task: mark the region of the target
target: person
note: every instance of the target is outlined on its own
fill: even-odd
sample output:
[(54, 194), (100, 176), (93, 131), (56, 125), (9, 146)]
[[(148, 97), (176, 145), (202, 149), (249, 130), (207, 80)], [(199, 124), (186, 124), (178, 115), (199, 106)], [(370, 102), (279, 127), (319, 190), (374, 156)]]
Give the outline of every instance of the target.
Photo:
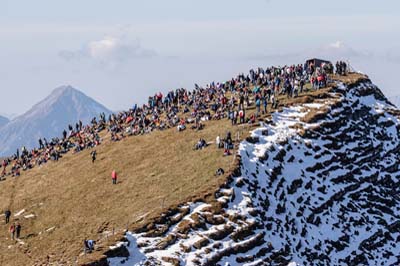
[(231, 143), (232, 141), (232, 135), (230, 131), (227, 131), (226, 136), (226, 138), (225, 139), (229, 142)]
[(224, 174), (224, 170), (222, 168), (218, 168), (216, 172), (216, 175), (219, 176), (223, 175)]
[(256, 116), (258, 117), (260, 113), (261, 99), (259, 95), (256, 95)]
[(179, 132), (185, 130), (186, 128), (185, 123), (187, 122), (183, 119), (180, 119), (180, 121), (177, 127), (177, 129)]
[(5, 176), (6, 174), (6, 169), (8, 165), (8, 161), (5, 159), (4, 159), (2, 164), (3, 170), (1, 176)]
[(44, 147), (43, 142), (41, 138), (40, 137), (38, 143), (39, 141), (39, 149), (44, 149)]
[(230, 155), (229, 145), (230, 145), (229, 141), (225, 140), (224, 141), (224, 156), (226, 156)]
[(263, 110), (263, 114), (266, 114), (267, 112), (268, 98), (265, 94), (262, 99), (263, 99), (263, 108), (264, 106)]
[[(16, 176), (19, 175), (19, 170), (24, 171), (31, 169), (36, 165), (40, 165), (49, 161), (49, 155), (51, 160), (57, 161), (60, 156), (71, 151), (78, 152), (87, 148), (92, 148), (100, 144), (99, 132), (107, 128), (111, 131), (112, 140), (117, 141), (123, 138), (125, 131), (129, 135), (147, 134), (157, 129), (161, 130), (179, 125), (179, 130), (184, 130), (188, 123), (192, 123), (195, 118), (195, 126), (191, 128), (199, 130), (204, 126), (200, 123), (211, 118), (210, 110), (214, 112), (214, 119), (230, 118), (232, 124), (236, 125), (239, 119), (241, 124), (250, 121), (255, 121), (254, 116), (247, 119), (244, 108), (250, 106), (249, 96), (256, 97), (255, 105), (258, 116), (263, 104), (265, 113), (271, 99), (272, 105), (272, 110), (278, 107), (278, 95), (286, 92), (291, 98), (299, 89), (302, 93), (302, 80), (308, 84), (310, 77), (315, 88), (318, 88), (318, 75), (324, 75), (324, 80), (320, 85), (325, 86), (327, 81), (324, 68), (317, 68), (310, 64), (311, 71), (305, 72), (302, 66), (291, 66), (268, 68), (265, 72), (262, 68), (255, 71), (251, 70), (249, 75), (240, 74), (227, 83), (208, 83), (205, 89), (197, 85), (195, 90), (191, 91), (182, 88), (169, 92), (165, 98), (160, 92), (149, 99), (149, 104), (139, 108), (136, 103), (132, 110), (120, 112), (119, 114), (110, 114), (107, 120), (103, 112), (98, 122), (94, 116), (91, 123), (85, 126), (81, 122), (68, 125), (62, 132), (63, 139), (53, 138), (48, 142), (46, 138), (42, 137), (39, 146), (43, 150), (35, 148), (29, 152), (24, 146), (17, 152), (17, 156), (0, 162), (0, 177), (9, 174)], [(341, 73), (345, 74), (350, 66), (340, 61), (337, 65)], [(226, 93), (229, 87), (231, 94), (230, 101)], [(7, 165), (12, 166), (11, 172), (7, 174)], [(253, 86), (257, 86), (256, 90), (249, 90)], [(221, 138), (221, 147), (224, 142)], [(300, 79), (300, 84), (295, 81)], [(268, 98), (264, 99), (267, 92)], [(192, 118), (184, 117), (188, 115)], [(182, 117), (178, 118), (182, 113)]]
[(16, 168), (14, 171), (12, 176), (15, 177), (16, 177), (20, 176), (20, 172), (19, 168)]
[(115, 184), (117, 184), (117, 174), (115, 170), (113, 170), (111, 175), (112, 179), (112, 183)]
[(95, 242), (94, 240), (86, 240), (85, 238), (84, 243), (84, 251), (85, 255), (87, 253), (91, 253), (93, 251)]
[(230, 149), (233, 148), (233, 144), (232, 140), (231, 133), (229, 130), (226, 135), (226, 137), (224, 141), (224, 156), (230, 155)]
[(9, 229), (11, 235), (11, 239), (14, 240), (15, 232), (15, 224), (11, 224), (10, 228)]
[(274, 101), (272, 105), (273, 110), (274, 109), (277, 109), (279, 104), (279, 100), (274, 99)]
[(92, 162), (93, 164), (96, 159), (96, 157), (97, 153), (95, 149), (94, 151), (91, 152)]
[(221, 140), (219, 134), (216, 138), (216, 144), (217, 148), (221, 148)]
[(5, 223), (8, 224), (9, 222), (10, 217), (11, 215), (11, 211), (8, 209), (7, 209), (4, 214), (5, 214)]
[(237, 125), (238, 121), (238, 111), (236, 110), (235, 109), (233, 113), (234, 119), (234, 125)]
[(240, 124), (243, 124), (245, 120), (245, 113), (244, 109), (240, 109), (239, 112), (239, 116)]
[(299, 80), (296, 79), (294, 82), (293, 93), (295, 97), (298, 97), (299, 87)]
[(95, 241), (93, 240), (88, 240), (87, 243), (88, 241), (89, 252), (92, 252), (94, 248)]
[(336, 74), (339, 74), (340, 76), (341, 72), (341, 64), (340, 66), (339, 61), (337, 61), (336, 64)]
[(305, 83), (304, 79), (302, 78), (300, 81), (300, 93), (303, 93), (303, 91)]
[(240, 96), (239, 101), (239, 109), (244, 109), (244, 96), (242, 92), (241, 91), (239, 98)]
[(272, 107), (274, 110), (275, 106), (275, 101), (276, 103), (275, 97), (275, 93), (272, 93), (270, 100), (271, 100)]
[(18, 221), (15, 227), (16, 234), (16, 238), (19, 239), (20, 238), (21, 226), (19, 222)]
[(342, 75), (346, 75), (347, 71), (347, 64), (345, 62), (341, 62), (342, 74)]
[(234, 111), (232, 110), (230, 111), (229, 112), (229, 116), (228, 116), (231, 121), (231, 125), (234, 125), (235, 123)]
[(207, 145), (206, 141), (202, 138), (201, 137), (195, 147), (196, 150), (202, 149), (206, 147)]
[(254, 114), (252, 114), (249, 119), (248, 122), (248, 124), (254, 124), (256, 120), (256, 115)]

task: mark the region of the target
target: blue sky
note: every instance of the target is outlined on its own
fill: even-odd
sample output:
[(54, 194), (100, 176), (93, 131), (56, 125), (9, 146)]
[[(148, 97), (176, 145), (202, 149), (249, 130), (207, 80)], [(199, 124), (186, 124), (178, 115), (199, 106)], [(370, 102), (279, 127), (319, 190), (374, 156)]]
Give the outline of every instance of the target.
[(212, 1), (208, 0), (136, 1), (119, 0), (115, 1), (87, 0), (83, 1), (71, 0), (67, 1), (47, 0), (28, 1), (16, 0), (0, 0), (0, 89), (2, 93), (0, 100), (0, 113), (23, 113), (58, 86), (70, 84), (114, 110), (124, 109), (136, 102), (143, 102), (146, 96), (160, 90), (179, 87), (191, 87), (195, 82), (203, 84), (213, 80), (225, 80), (238, 73), (247, 71), (250, 67), (267, 66), (274, 64), (299, 63), (309, 56), (322, 56), (333, 60), (339, 58), (348, 59), (355, 68), (368, 74), (388, 96), (398, 94), (396, 77), (400, 62), (400, 1), (392, 0), (383, 1), (369, 0), (337, 1), (254, 0), (250, 1), (228, 0)]

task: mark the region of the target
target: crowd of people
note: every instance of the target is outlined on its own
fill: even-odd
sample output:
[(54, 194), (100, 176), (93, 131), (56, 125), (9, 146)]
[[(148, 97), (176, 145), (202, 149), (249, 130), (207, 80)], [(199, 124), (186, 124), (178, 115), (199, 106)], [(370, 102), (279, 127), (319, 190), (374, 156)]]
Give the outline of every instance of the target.
[(347, 64), (343, 61), (340, 61), (336, 62), (336, 74), (341, 75), (346, 75), (347, 71), (348, 71), (347, 68)]
[[(77, 153), (88, 148), (93, 148), (101, 144), (102, 140), (99, 135), (100, 131), (107, 130), (110, 134), (110, 141), (118, 141), (128, 136), (144, 134), (157, 130), (162, 130), (174, 127), (180, 132), (187, 129), (200, 130), (204, 127), (204, 122), (210, 120), (229, 119), (233, 125), (248, 123), (254, 123), (258, 116), (267, 112), (269, 106), (273, 109), (277, 108), (278, 103), (277, 96), (283, 94), (293, 98), (304, 91), (306, 83), (310, 83), (315, 90), (326, 86), (328, 66), (300, 65), (251, 69), (247, 75), (242, 73), (226, 82), (212, 82), (204, 87), (195, 84), (193, 91), (182, 88), (170, 91), (164, 95), (160, 92), (148, 98), (148, 102), (140, 106), (136, 104), (129, 110), (109, 115), (107, 119), (103, 112), (99, 118), (93, 118), (89, 125), (83, 125), (82, 121), (78, 121), (75, 125), (69, 125), (62, 133), (62, 137), (55, 137), (49, 141), (45, 138), (38, 140), (39, 147), (29, 150), (25, 147), (18, 149), (14, 155), (1, 161), (2, 170), (0, 177), (8, 175), (19, 176), (21, 172), (43, 164), (49, 161), (57, 161), (67, 152)], [(346, 65), (343, 61), (336, 64), (337, 73), (343, 75), (346, 71)], [(246, 115), (246, 110), (253, 103), (257, 109), (254, 114)], [(92, 153), (92, 162), (96, 161), (96, 153)]]
[[(13, 222), (12, 222), (9, 228), (9, 231), (11, 240), (18, 239), (20, 238), (21, 231), (22, 227), (18, 220)], [(11, 211), (8, 209), (4, 211), (5, 222), (6, 226), (9, 222), (10, 224)]]
[[(2, 168), (0, 178), (7, 176), (19, 176), (21, 172), (51, 161), (57, 161), (69, 152), (78, 153), (86, 149), (91, 149), (101, 144), (103, 140), (100, 136), (100, 132), (104, 130), (109, 131), (110, 141), (119, 141), (128, 136), (146, 134), (156, 130), (163, 130), (174, 127), (179, 132), (189, 129), (198, 130), (204, 129), (204, 121), (212, 120), (229, 119), (233, 125), (249, 123), (254, 123), (261, 114), (267, 113), (268, 107), (272, 110), (278, 108), (278, 96), (296, 97), (305, 90), (306, 84), (309, 83), (314, 90), (327, 86), (327, 75), (330, 71), (331, 66), (315, 66), (311, 64), (302, 64), (280, 67), (274, 67), (251, 69), (247, 75), (242, 73), (225, 82), (212, 82), (203, 87), (195, 84), (193, 91), (182, 88), (171, 90), (164, 95), (160, 92), (148, 97), (148, 102), (140, 106), (136, 104), (129, 110), (107, 116), (103, 112), (98, 118), (94, 117), (88, 125), (83, 125), (82, 121), (78, 121), (75, 125), (70, 125), (62, 132), (62, 136), (53, 138), (49, 141), (45, 138), (38, 140), (38, 147), (29, 150), (25, 147), (18, 149), (15, 154), (3, 160), (1, 164)], [(230, 155), (233, 148), (233, 141), (229, 131), (224, 139), (217, 137), (216, 142), (218, 147), (224, 150), (224, 155)], [(336, 73), (342, 75), (346, 74), (346, 64), (339, 61), (336, 65)], [(201, 149), (207, 146), (207, 141), (201, 138), (194, 148)], [(252, 105), (256, 107), (255, 113), (247, 115), (247, 109)], [(93, 149), (91, 156), (92, 163), (96, 161), (97, 152)], [(113, 184), (116, 184), (117, 176), (114, 170), (112, 176)]]
[(3, 177), (7, 175), (15, 176), (19, 176), (21, 170), (24, 171), (31, 169), (36, 166), (39, 166), (50, 161), (57, 161), (65, 154), (70, 151), (76, 153), (88, 148), (92, 148), (100, 144), (101, 140), (99, 136), (99, 128), (105, 124), (103, 123), (92, 123), (92, 125), (83, 126), (81, 121), (76, 124), (76, 129), (70, 125), (68, 126), (69, 132), (64, 129), (62, 138), (55, 137), (49, 141), (45, 138), (38, 140), (39, 147), (29, 151), (24, 145), (21, 150), (17, 149), (16, 153), (10, 157), (3, 160), (2, 163), (2, 169), (0, 177)]
[(13, 223), (12, 223), (9, 229), (10, 233), (10, 236), (11, 240), (18, 239), (20, 239), (21, 230), (21, 226), (19, 222)]

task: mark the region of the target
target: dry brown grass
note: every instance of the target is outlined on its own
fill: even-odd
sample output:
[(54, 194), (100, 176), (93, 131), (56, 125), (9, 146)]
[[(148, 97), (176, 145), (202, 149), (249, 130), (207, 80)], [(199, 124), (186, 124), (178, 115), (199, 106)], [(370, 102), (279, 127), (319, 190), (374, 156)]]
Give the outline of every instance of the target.
[[(199, 195), (208, 195), (220, 185), (222, 177), (217, 178), (214, 174), (217, 168), (221, 167), (228, 171), (233, 162), (234, 156), (222, 156), (223, 151), (212, 145), (203, 150), (197, 151), (193, 150), (194, 145), (200, 137), (213, 142), (218, 134), (222, 137), (231, 129), (234, 137), (237, 131), (243, 133), (249, 131), (242, 127), (232, 127), (228, 121), (209, 121), (204, 130), (198, 131), (187, 130), (179, 133), (173, 129), (141, 136), (127, 138), (117, 143), (106, 142), (98, 147), (98, 159), (93, 165), (90, 160), (89, 150), (74, 155), (68, 154), (57, 163), (51, 163), (24, 173), (18, 178), (9, 178), (0, 184), (0, 209), (5, 209), (10, 201), (10, 193), (16, 186), (12, 211), (14, 213), (26, 208), (24, 215), (33, 213), (38, 217), (34, 219), (21, 219), (24, 237), (32, 233), (32, 237), (22, 239), (26, 244), (22, 246), (30, 251), (30, 258), (15, 246), (6, 252), (0, 254), (0, 265), (19, 265), (23, 262), (29, 264), (46, 259), (42, 254), (54, 254), (55, 258), (71, 259), (79, 254), (85, 237), (99, 239), (98, 229), (102, 227), (119, 230), (138, 222), (141, 216), (146, 216), (146, 220), (157, 216), (168, 207), (191, 199)], [(7, 228), (2, 225), (0, 246), (3, 250), (7, 250), (7, 246), (13, 244), (6, 233)], [(112, 185), (110, 176), (112, 169), (116, 169), (120, 176), (118, 185)], [(55, 230), (50, 233), (44, 231), (55, 226)]]
[(346, 84), (353, 84), (358, 82), (362, 80), (368, 79), (370, 78), (366, 75), (357, 73), (349, 73), (345, 76), (332, 75), (332, 79), (334, 80), (338, 80), (343, 82)]
[[(27, 172), (16, 178), (8, 177), (6, 181), (0, 182), (0, 210), (4, 210), (12, 201), (11, 210), (14, 214), (23, 209), (27, 211), (19, 218), (22, 225), (22, 240), (26, 244), (20, 245), (9, 239), (8, 226), (0, 225), (0, 265), (47, 265), (57, 261), (56, 265), (73, 265), (77, 259), (82, 263), (100, 258), (109, 245), (113, 243), (121, 237), (124, 229), (136, 227), (147, 224), (169, 208), (183, 202), (200, 198), (212, 201), (214, 193), (226, 180), (226, 176), (215, 177), (216, 168), (223, 167), (227, 172), (236, 166), (234, 156), (223, 157), (221, 150), (212, 145), (201, 151), (194, 151), (193, 146), (201, 136), (208, 141), (214, 141), (217, 135), (224, 136), (229, 129), (235, 137), (238, 132), (241, 140), (246, 137), (250, 129), (248, 125), (232, 127), (227, 120), (207, 122), (204, 130), (198, 131), (187, 130), (179, 133), (174, 129), (128, 138), (116, 143), (110, 143), (108, 135), (105, 142), (97, 148), (98, 156), (96, 163), (91, 163), (89, 150), (76, 154), (68, 154), (57, 163), (50, 163)], [(299, 98), (291, 99), (280, 97), (280, 104), (288, 105), (312, 101), (325, 91), (307, 92)], [(82, 243), (85, 238), (99, 239), (99, 251), (91, 255), (79, 256), (82, 251)], [(110, 174), (114, 168), (119, 174), (119, 183), (112, 186)], [(114, 237), (104, 238), (103, 231), (112, 231), (114, 228), (116, 233)], [(35, 214), (36, 218), (25, 220), (22, 216), (28, 214)], [(48, 233), (45, 229), (54, 228)]]

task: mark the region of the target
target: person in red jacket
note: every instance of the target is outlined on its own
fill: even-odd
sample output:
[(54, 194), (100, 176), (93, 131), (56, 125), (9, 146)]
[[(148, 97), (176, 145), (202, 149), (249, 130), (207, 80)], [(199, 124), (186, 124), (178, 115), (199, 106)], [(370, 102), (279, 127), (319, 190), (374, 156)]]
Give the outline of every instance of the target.
[(115, 184), (117, 183), (117, 174), (115, 170), (113, 170), (111, 175), (112, 179), (112, 183)]
[(1, 176), (5, 176), (6, 174), (6, 170), (8, 163), (8, 161), (7, 160), (3, 160), (2, 164), (3, 170), (1, 174)]
[(15, 223), (11, 225), (9, 229), (12, 241), (13, 240), (14, 240), (15, 231), (16, 227), (15, 229)]

